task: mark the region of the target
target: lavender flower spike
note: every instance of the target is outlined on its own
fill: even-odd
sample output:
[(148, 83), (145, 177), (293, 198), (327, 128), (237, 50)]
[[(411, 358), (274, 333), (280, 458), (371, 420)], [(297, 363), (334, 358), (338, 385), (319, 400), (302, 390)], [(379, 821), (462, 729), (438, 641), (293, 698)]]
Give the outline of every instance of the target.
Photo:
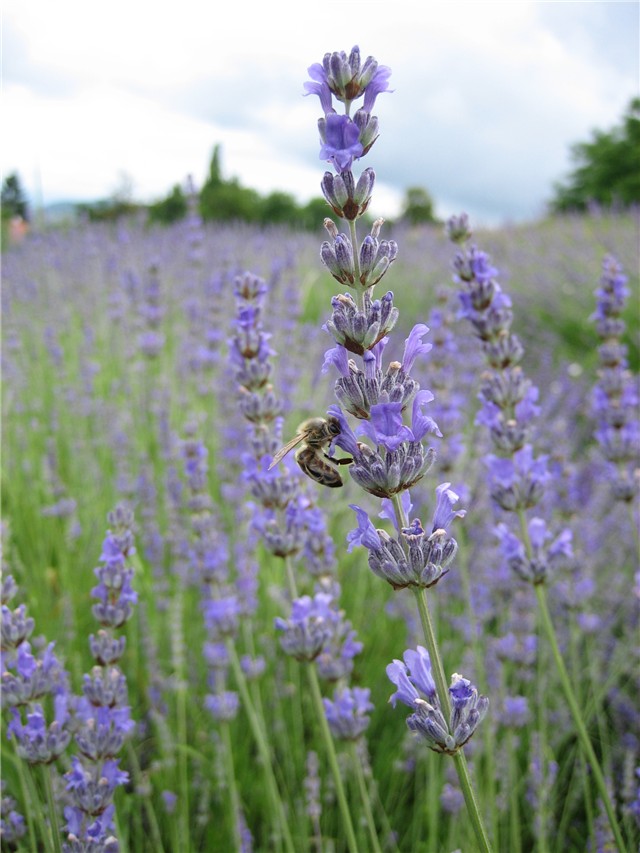
[(598, 381), (593, 394), (593, 411), (598, 423), (595, 436), (610, 467), (614, 499), (631, 504), (640, 489), (640, 420), (638, 416), (638, 405), (640, 398), (640, 390), (637, 379), (629, 372), (625, 346), (619, 341), (626, 327), (621, 316), (630, 292), (620, 264), (612, 256), (605, 256), (603, 263), (603, 272), (599, 287), (595, 292), (597, 299), (597, 307), (591, 319), (595, 321), (598, 335), (600, 339)]
[(358, 520), (358, 528), (347, 535), (350, 552), (355, 545), (362, 545), (369, 550), (368, 562), (371, 569), (377, 576), (391, 584), (394, 589), (409, 587), (420, 588), (431, 588), (449, 571), (448, 567), (455, 556), (458, 547), (456, 540), (448, 536), (447, 528), (455, 517), (464, 517), (465, 510), (454, 511), (453, 506), (459, 498), (449, 487), (449, 482), (436, 487), (437, 502), (432, 525), (432, 535), (426, 534), (419, 519), (414, 519), (409, 527), (400, 529), (398, 537), (392, 537), (383, 530), (375, 528), (364, 510), (355, 505), (350, 505), (356, 513)]
[(477, 690), (468, 680), (457, 674), (453, 674), (449, 691), (452, 709), (447, 722), (440, 708), (428, 652), (419, 645), (415, 651), (410, 649), (403, 654), (404, 664), (397, 660), (387, 666), (387, 675), (398, 690), (389, 698), (395, 708), (398, 699), (414, 710), (407, 720), (408, 727), (422, 737), (433, 751), (454, 755), (469, 740), (488, 710), (489, 700), (484, 696), (480, 696)]
[(333, 627), (338, 617), (337, 612), (331, 609), (332, 596), (324, 593), (316, 593), (314, 597), (306, 596), (296, 599), (292, 602), (291, 617), (287, 620), (277, 617), (275, 623), (276, 629), (283, 632), (281, 644), (285, 652), (300, 661), (313, 661), (321, 652), (330, 639), (333, 632)]
[(327, 721), (334, 737), (341, 740), (358, 740), (366, 729), (370, 721), (367, 713), (373, 710), (374, 706), (370, 701), (370, 689), (353, 687), (335, 691), (333, 701), (327, 698), (323, 699)]
[(360, 52), (358, 46), (354, 46), (348, 56), (344, 51), (325, 54), (322, 64), (316, 63), (309, 67), (308, 72), (313, 81), (304, 84), (305, 94), (318, 94), (326, 114), (331, 108), (330, 96), (327, 98), (327, 89), (339, 100), (348, 105), (354, 100), (364, 95), (363, 110), (369, 113), (373, 107), (378, 94), (389, 91), (388, 80), (392, 72), (388, 67), (379, 65), (373, 57), (369, 56), (361, 67)]

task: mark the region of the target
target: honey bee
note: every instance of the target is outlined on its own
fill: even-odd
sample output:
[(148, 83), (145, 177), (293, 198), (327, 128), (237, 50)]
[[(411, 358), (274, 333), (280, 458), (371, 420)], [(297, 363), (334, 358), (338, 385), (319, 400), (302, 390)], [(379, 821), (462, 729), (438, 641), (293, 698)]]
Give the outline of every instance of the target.
[(335, 416), (331, 416), (327, 419), (317, 417), (309, 419), (300, 424), (294, 437), (276, 452), (270, 465), (269, 470), (277, 464), (297, 445), (301, 445), (295, 455), (295, 460), (303, 472), (313, 480), (322, 485), (332, 488), (342, 487), (343, 483), (338, 466), (352, 463), (352, 458), (334, 459), (324, 452), (324, 448), (341, 432), (339, 420)]

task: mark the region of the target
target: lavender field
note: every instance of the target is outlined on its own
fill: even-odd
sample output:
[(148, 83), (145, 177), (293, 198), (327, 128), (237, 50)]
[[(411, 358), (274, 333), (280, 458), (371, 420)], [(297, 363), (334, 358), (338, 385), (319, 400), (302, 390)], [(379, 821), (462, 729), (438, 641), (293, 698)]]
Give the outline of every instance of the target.
[[(35, 232), (3, 254), (2, 847), (20, 851), (350, 851), (634, 851), (640, 839), (638, 484), (638, 218), (630, 213), (600, 212), (487, 231), (455, 216), (445, 227), (390, 227), (362, 219), (374, 186), (371, 169), (354, 178), (350, 169), (371, 147), (371, 108), (387, 77), (373, 75), (361, 116), (326, 111), (325, 145), (335, 173), (325, 172), (323, 190), (339, 224), (317, 234), (201, 223), (194, 205), (186, 221), (164, 229), (133, 220)], [(311, 93), (348, 103), (336, 79), (319, 73)], [(272, 466), (277, 451), (297, 434), (298, 444)]]

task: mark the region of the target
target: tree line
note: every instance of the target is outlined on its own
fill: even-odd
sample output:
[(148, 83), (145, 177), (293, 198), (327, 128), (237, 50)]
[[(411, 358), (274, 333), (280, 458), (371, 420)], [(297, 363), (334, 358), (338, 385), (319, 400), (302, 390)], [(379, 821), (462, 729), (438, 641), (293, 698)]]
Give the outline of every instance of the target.
[[(589, 141), (574, 144), (571, 149), (573, 169), (564, 181), (556, 183), (548, 207), (550, 213), (582, 212), (594, 203), (606, 207), (626, 208), (640, 203), (640, 98), (633, 98), (619, 124), (608, 131), (594, 130)], [(280, 224), (314, 231), (328, 214), (327, 202), (319, 196), (302, 205), (289, 193), (275, 190), (264, 197), (254, 189), (243, 186), (237, 178), (226, 179), (222, 174), (220, 145), (215, 145), (207, 177), (197, 197), (198, 211), (204, 221), (242, 221), (260, 225)], [(142, 205), (121, 194), (98, 202), (77, 205), (77, 213), (92, 221), (110, 221), (134, 213), (145, 212), (150, 223), (170, 224), (185, 217), (189, 207), (189, 192), (176, 183), (165, 197), (150, 205)], [(30, 209), (18, 175), (13, 173), (4, 178), (1, 198), (3, 223), (15, 218), (28, 222), (30, 218)], [(422, 187), (411, 187), (406, 190), (401, 215), (403, 221), (413, 224), (437, 222), (432, 196)]]

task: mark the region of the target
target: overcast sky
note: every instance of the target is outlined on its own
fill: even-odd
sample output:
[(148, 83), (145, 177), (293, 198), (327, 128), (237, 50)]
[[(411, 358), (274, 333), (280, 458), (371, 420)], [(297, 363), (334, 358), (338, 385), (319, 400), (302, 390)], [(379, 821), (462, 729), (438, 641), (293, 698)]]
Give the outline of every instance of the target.
[(262, 192), (283, 188), (302, 201), (318, 194), (322, 172), (316, 122), (321, 112), (317, 97), (301, 97), (308, 66), (321, 60), (324, 52), (360, 46), (363, 58), (370, 54), (392, 69), (392, 94), (380, 95), (376, 104), (382, 134), (369, 154), (353, 171), (372, 165), (377, 175), (373, 214), (396, 215), (406, 186), (424, 186), (433, 194), (440, 217), (466, 209), (478, 225), (530, 219), (542, 213), (554, 183), (570, 171), (569, 145), (588, 139), (593, 128), (608, 129), (618, 123), (632, 97), (639, 93), (639, 2), (564, 2), (420, 0), (316, 2), (301, 0), (182, 0), (172, 3), (142, 0), (6, 0), (3, 15), (3, 139), (0, 156), (3, 176), (17, 170), (31, 201), (92, 200), (115, 193), (128, 175), (136, 200), (159, 199), (190, 173), (201, 186), (216, 142), (222, 145), (223, 172)]

